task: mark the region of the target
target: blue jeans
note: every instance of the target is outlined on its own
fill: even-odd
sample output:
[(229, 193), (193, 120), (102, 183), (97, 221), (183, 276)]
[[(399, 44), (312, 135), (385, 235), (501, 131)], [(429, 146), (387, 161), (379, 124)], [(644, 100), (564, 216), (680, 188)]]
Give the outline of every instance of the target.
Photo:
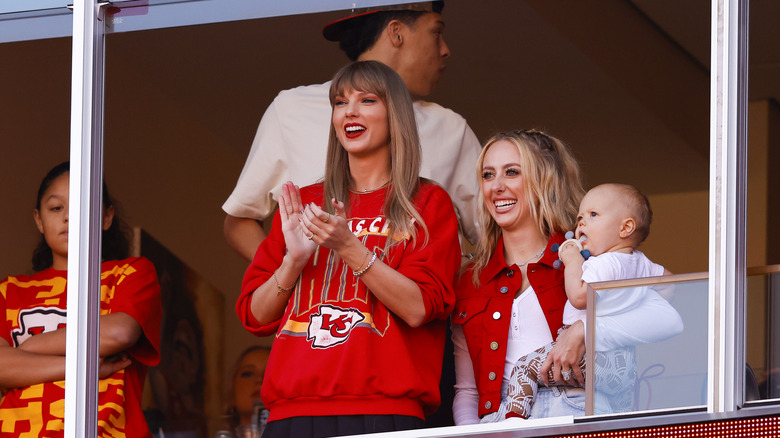
[[(576, 417), (585, 415), (585, 390), (581, 388), (565, 387), (548, 387), (540, 386), (532, 404), (529, 418), (545, 418), (559, 416), (572, 416)], [(504, 381), (502, 385), (502, 401), (498, 411), (488, 414), (481, 419), (481, 423), (497, 422), (504, 421), (506, 415), (509, 411), (509, 407), (506, 395), (508, 387), (508, 382)]]
[(549, 387), (551, 388), (540, 387), (537, 394), (531, 409), (530, 418), (545, 418), (559, 416), (566, 416), (570, 415), (576, 417), (585, 415), (585, 390), (581, 388), (559, 387)]
[[(534, 400), (529, 418), (546, 418), (560, 416), (571, 416), (578, 417), (585, 415), (586, 394), (583, 388), (551, 386), (547, 387), (540, 386)], [(509, 410), (506, 401), (506, 394), (508, 382), (504, 381), (502, 388), (502, 402), (498, 411), (487, 415), (481, 419), (482, 423), (503, 421), (506, 414)], [(596, 391), (595, 414), (604, 414), (613, 412), (608, 397)]]

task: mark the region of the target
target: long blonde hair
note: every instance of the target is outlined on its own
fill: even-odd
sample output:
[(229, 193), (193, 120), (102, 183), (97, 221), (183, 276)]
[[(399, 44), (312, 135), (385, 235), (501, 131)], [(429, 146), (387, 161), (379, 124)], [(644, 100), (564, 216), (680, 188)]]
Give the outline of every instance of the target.
[[(377, 95), (387, 107), (389, 134), (391, 183), (385, 201), (383, 214), (387, 218), (391, 235), (411, 236), (412, 240), (416, 240), (417, 234), (412, 219), (423, 228), (426, 243), (429, 235), (425, 222), (413, 204), (412, 199), (418, 190), (421, 155), (421, 149), (411, 97), (403, 81), (397, 73), (389, 67), (377, 61), (360, 61), (349, 64), (338, 71), (332, 81), (330, 89), (330, 101), (332, 108), (336, 97), (350, 90), (369, 92)], [(339, 141), (334, 127), (331, 123), (328, 145), (324, 187), (325, 196), (324, 205), (328, 212), (335, 213), (330, 199), (334, 198), (343, 202), (349, 216), (349, 192), (351, 180), (348, 154)], [(388, 239), (386, 249), (394, 243), (394, 239)]]
[[(482, 182), (482, 169), (485, 155), (492, 145), (500, 141), (508, 141), (516, 146), (520, 155), (521, 170), (524, 177), (524, 190), (529, 210), (541, 233), (548, 239), (555, 233), (563, 233), (574, 228), (580, 201), (584, 194), (579, 166), (566, 145), (558, 139), (536, 130), (515, 130), (495, 135), (485, 143), (476, 165), (477, 179)], [(502, 231), (491, 215), (485, 204), (484, 197), (481, 190), (478, 197), (480, 206), (479, 212), (480, 230), (474, 260), (473, 280), (477, 285), (479, 273), (488, 263), (494, 252)]]

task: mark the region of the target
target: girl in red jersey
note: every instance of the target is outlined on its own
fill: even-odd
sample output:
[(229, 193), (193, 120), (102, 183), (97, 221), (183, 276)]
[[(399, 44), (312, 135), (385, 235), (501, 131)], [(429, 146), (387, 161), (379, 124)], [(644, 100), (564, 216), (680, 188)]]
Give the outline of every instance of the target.
[(285, 184), (271, 233), (259, 248), (245, 276), (237, 311), (246, 328), (260, 337), (276, 333), (261, 396), (271, 414), (263, 437), (316, 437), (410, 429), (422, 426), (425, 415), (432, 413), (440, 402), (439, 385), (447, 318), (454, 303), (453, 283), (460, 259), (456, 217), (449, 197), (441, 187), (419, 178), (421, 154), (411, 99), (401, 79), (392, 69), (380, 63), (368, 61), (349, 64), (335, 75), (329, 92), (333, 111), (324, 182), (300, 189), (291, 183)]
[[(34, 436), (41, 437), (55, 437), (63, 435), (65, 358), (65, 329), (67, 310), (67, 287), (69, 164), (65, 162), (52, 169), (41, 183), (33, 216), (43, 239), (33, 255), (34, 274), (8, 277), (0, 285), (0, 335), (6, 342), (0, 341), (0, 386), (4, 393), (0, 406), (0, 437)], [(159, 286), (154, 268), (146, 258), (126, 258), (129, 247), (105, 184), (103, 190), (103, 260), (101, 271), (100, 368), (98, 437), (151, 437), (140, 407), (142, 390), (147, 368), (158, 363), (161, 313)]]

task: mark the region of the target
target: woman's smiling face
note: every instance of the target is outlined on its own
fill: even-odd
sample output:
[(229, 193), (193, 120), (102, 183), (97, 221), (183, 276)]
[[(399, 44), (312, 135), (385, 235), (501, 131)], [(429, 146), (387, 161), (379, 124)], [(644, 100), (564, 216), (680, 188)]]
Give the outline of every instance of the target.
[(346, 90), (334, 99), (332, 121), (338, 138), (341, 144), (350, 155), (359, 156), (370, 155), (383, 148), (389, 150), (389, 142), (390, 138), (387, 108), (384, 102), (375, 94), (370, 92), (354, 90)]
[(525, 180), (521, 166), (521, 155), (516, 145), (506, 140), (500, 140), (490, 145), (484, 156), (481, 169), (482, 179), (482, 192), (486, 208), (503, 232), (511, 231), (533, 219), (530, 214), (525, 193)]

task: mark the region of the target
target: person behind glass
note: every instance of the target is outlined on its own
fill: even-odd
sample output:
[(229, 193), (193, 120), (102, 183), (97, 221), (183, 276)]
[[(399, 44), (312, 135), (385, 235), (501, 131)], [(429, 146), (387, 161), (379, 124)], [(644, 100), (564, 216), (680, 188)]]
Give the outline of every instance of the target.
[[(575, 238), (565, 241), (557, 251), (566, 268), (564, 275), (568, 299), (563, 314), (563, 329), (577, 321), (585, 321), (588, 283), (667, 275), (672, 274), (662, 266), (654, 263), (636, 248), (648, 237), (652, 218), (652, 209), (646, 196), (633, 186), (622, 184), (604, 184), (591, 189), (582, 200), (579, 210)], [(630, 288), (597, 295), (596, 316), (619, 315), (640, 308), (645, 312), (633, 312), (632, 324), (650, 323), (654, 328), (643, 330), (643, 338), (635, 338), (636, 343), (657, 342), (680, 333), (683, 327), (679, 314), (656, 292), (647, 288)], [(538, 370), (555, 344), (553, 342), (519, 359), (512, 370), (506, 400), (499, 410), (483, 417), (482, 422), (502, 421), (506, 418), (528, 418), (539, 383), (549, 386), (554, 378), (551, 374), (541, 375)], [(610, 395), (613, 405), (623, 397), (630, 397), (636, 380), (635, 349), (625, 346), (604, 350), (597, 341), (594, 371), (596, 389), (602, 393)], [(584, 386), (585, 356), (576, 369), (562, 371), (564, 382)], [(580, 249), (588, 250), (591, 256), (585, 261)]]
[[(453, 340), (455, 347), (456, 387), (453, 414), (457, 425), (478, 423), (481, 417), (499, 409), (511, 371), (517, 359), (552, 341), (562, 324), (563, 309), (567, 299), (564, 287), (564, 273), (552, 266), (558, 255), (550, 251), (551, 245), (564, 242), (563, 232), (573, 228), (578, 205), (583, 193), (578, 165), (566, 146), (558, 139), (536, 130), (502, 132), (486, 142), (475, 168), (482, 185), (480, 218), (481, 234), (472, 263), (462, 274), (456, 286), (457, 302), (452, 315)], [(549, 354), (556, 381), (562, 382), (560, 371), (570, 369), (578, 364), (585, 350), (583, 326), (581, 321), (558, 334), (556, 347)], [(584, 391), (580, 388), (556, 389), (555, 397), (548, 398), (550, 391), (540, 390), (534, 416), (546, 417), (569, 411), (567, 401), (584, 407)], [(540, 411), (544, 407), (551, 407), (545, 412)]]
[(457, 221), (451, 200), (442, 188), (419, 177), (420, 150), (411, 99), (401, 78), (390, 68), (373, 60), (349, 64), (335, 75), (329, 92), (333, 108), (324, 182), (302, 188), (286, 182), (271, 232), (262, 243), (246, 273), (236, 310), (245, 327), (260, 337), (276, 333), (261, 395), (270, 415), (263, 437), (295, 436), (299, 437), (330, 436), (420, 428), (426, 415), (434, 411), (440, 402), (439, 386), (447, 320), (455, 301), (453, 283), (460, 261)]
[[(330, 83), (321, 83), (281, 91), (264, 113), (243, 169), (234, 189), (222, 207), (225, 212), (224, 233), (228, 244), (247, 261), (251, 261), (260, 243), (266, 236), (261, 223), (273, 214), (284, 183), (291, 180), (302, 186), (312, 184), (322, 179), (326, 152), (323, 147), (328, 138), (331, 110), (328, 98)], [(344, 18), (329, 24), (322, 31), (327, 40), (337, 42), (351, 61), (380, 61), (399, 73), (412, 96), (430, 96), (443, 74), (450, 51), (443, 37), (445, 25), (441, 13), (444, 6), (442, 1), (427, 1), (402, 4), (355, 8)], [(480, 143), (462, 116), (435, 103), (417, 100), (413, 104), (422, 151), (420, 175), (439, 183), (450, 195), (457, 210), (464, 235), (473, 243), (476, 235), (477, 185), (472, 176), (472, 164), (480, 154)]]
[(227, 425), (230, 431), (236, 431), (241, 425), (246, 426), (257, 420), (253, 417), (258, 404), (262, 405), (260, 392), (270, 352), (270, 347), (260, 346), (251, 346), (243, 351), (236, 362), (233, 372), (228, 396), (227, 419)]
[[(22, 435), (54, 437), (63, 435), (67, 282), (69, 182), (69, 163), (65, 162), (53, 168), (46, 176), (40, 186), (33, 215), (37, 227), (44, 238), (33, 254), (33, 274), (8, 277), (0, 285), (0, 312), (3, 316), (0, 335), (7, 342), (0, 342), (0, 386), (4, 393), (0, 406), (0, 430), (14, 436)], [(147, 369), (159, 362), (160, 324), (161, 315), (160, 290), (154, 267), (148, 259), (137, 257), (128, 258), (129, 244), (105, 184), (103, 189), (102, 248), (99, 359), (98, 436), (152, 437), (141, 410), (141, 397)]]

